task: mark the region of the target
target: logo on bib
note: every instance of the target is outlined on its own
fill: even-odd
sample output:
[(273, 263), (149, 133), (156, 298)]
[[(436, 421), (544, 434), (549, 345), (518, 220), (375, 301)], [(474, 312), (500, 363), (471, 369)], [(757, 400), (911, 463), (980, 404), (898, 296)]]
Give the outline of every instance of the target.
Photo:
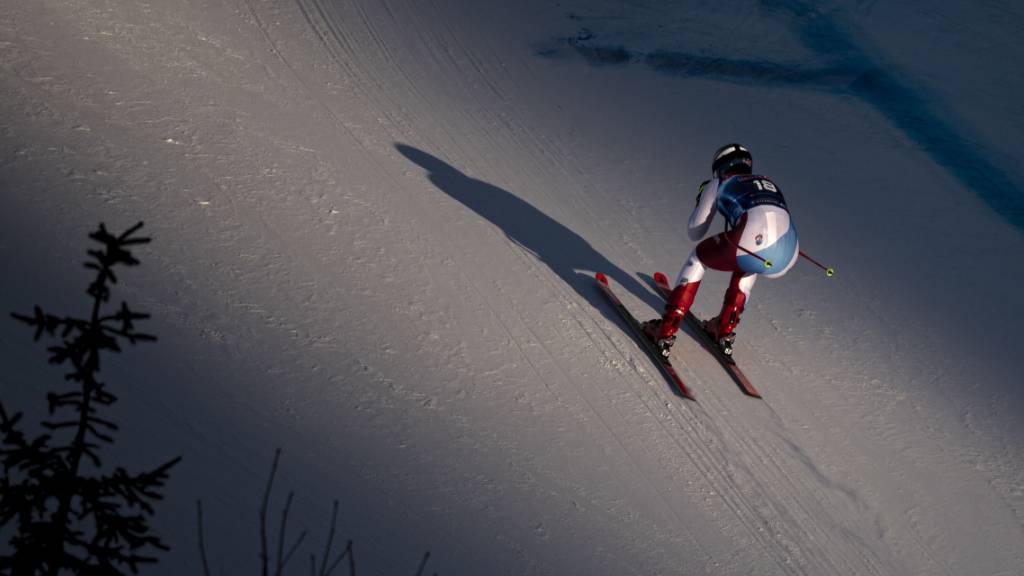
[(764, 238), (762, 234), (758, 234), (755, 238), (755, 243), (759, 246), (763, 244)]

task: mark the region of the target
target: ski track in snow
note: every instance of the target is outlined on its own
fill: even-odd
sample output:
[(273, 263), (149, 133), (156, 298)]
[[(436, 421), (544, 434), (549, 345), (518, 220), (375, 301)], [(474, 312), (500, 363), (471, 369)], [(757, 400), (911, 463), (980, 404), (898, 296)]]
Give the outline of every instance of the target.
[[(405, 0), (239, 0), (213, 8), (198, 0), (140, 9), (109, 0), (4, 8), (14, 14), (0, 40), (19, 47), (3, 60), (11, 106), (28, 112), (32, 94), (46, 94), (50, 108), (13, 123), (20, 134), (51, 131), (89, 112), (114, 152), (84, 143), (78, 150), (124, 181), (125, 192), (105, 188), (95, 175), (84, 177), (83, 213), (129, 219), (148, 201), (164, 242), (183, 231), (149, 266), (188, 286), (160, 289), (147, 303), (180, 335), (201, 334), (209, 362), (229, 374), (242, 363), (256, 380), (241, 391), (242, 375), (211, 386), (212, 406), (158, 394), (140, 403), (182, 435), (167, 442), (170, 451), (194, 450), (211, 465), (226, 454), (232, 477), (258, 486), (263, 472), (252, 429), (277, 429), (295, 459), (324, 480), (292, 479), (326, 501), (341, 482), (359, 498), (349, 529), (369, 570), (401, 571), (422, 546), (431, 548), (440, 573), (958, 574), (983, 555), (990, 573), (1013, 573), (1022, 553), (983, 554), (981, 542), (956, 542), (963, 529), (935, 521), (965, 516), (997, 544), (1021, 542), (1020, 505), (1001, 496), (1020, 489), (1021, 469), (984, 467), (1015, 465), (1013, 455), (988, 456), (976, 443), (952, 435), (963, 426), (981, 437), (990, 429), (969, 420), (951, 424), (924, 401), (908, 409), (902, 384), (918, 377), (901, 362), (931, 351), (879, 346), (871, 334), (888, 316), (855, 281), (839, 289), (864, 316), (809, 332), (786, 303), (762, 283), (748, 317), (741, 361), (766, 400), (746, 399), (696, 341), (680, 338), (680, 373), (697, 395), (697, 404), (677, 397), (587, 280), (593, 269), (570, 274), (567, 261), (606, 265), (626, 305), (639, 316), (653, 314), (658, 301), (631, 271), (679, 263), (689, 248), (671, 233), (655, 247), (644, 225), (670, 226), (688, 211), (690, 199), (659, 214), (654, 193), (630, 199), (604, 178), (606, 152), (585, 137), (602, 131), (563, 120), (555, 110), (578, 81), (582, 95), (617, 88), (577, 63), (546, 63), (533, 57), (527, 42), (495, 37), (492, 29), (508, 7)], [(60, 11), (63, 29), (102, 39), (117, 61), (94, 77), (40, 91), (22, 76), (32, 65), (67, 73), (67, 65), (46, 60), (47, 50), (73, 51), (39, 26)], [(569, 248), (540, 246), (515, 225), (456, 195), (486, 191), (562, 236)], [(188, 150), (158, 162), (169, 169), (157, 176), (133, 165), (132, 138), (165, 133), (164, 145)], [(118, 115), (91, 101), (101, 80), (117, 80), (122, 65), (123, 88), (144, 95)], [(21, 167), (58, 153), (33, 149), (14, 157), (7, 142), (3, 169), (18, 190), (29, 188)], [(175, 557), (154, 571), (194, 567), (188, 526), (169, 526)], [(247, 539), (216, 523), (211, 530), (229, 555), (251, 549)], [(251, 505), (230, 485), (209, 496), (234, 516)], [(198, 206), (184, 210), (171, 199), (179, 182), (191, 182)], [(531, 4), (540, 40), (556, 10)], [(35, 215), (63, 200), (12, 198)], [(948, 465), (952, 489), (926, 483), (928, 472)], [(973, 509), (941, 500), (957, 490), (980, 496)], [(629, 90), (609, 93), (593, 114), (627, 101)], [(699, 298), (710, 311), (720, 294), (711, 279)], [(164, 78), (168, 92), (133, 84), (136, 78)], [(204, 432), (230, 406), (246, 414)], [(896, 419), (914, 412), (933, 438)], [(178, 49), (158, 54), (161, 43), (185, 32)], [(359, 465), (347, 466), (322, 457), (341, 453)], [(82, 227), (73, 211), (60, 213), (61, 223)], [(817, 355), (827, 353), (837, 366), (819, 369)], [(619, 71), (623, 80), (645, 79), (641, 72)], [(194, 221), (205, 210), (223, 221)], [(623, 161), (624, 179), (641, 171)], [(964, 469), (964, 461), (977, 461), (977, 477)], [(610, 148), (629, 148), (628, 134)], [(810, 315), (822, 295), (810, 293)], [(517, 22), (509, 34), (531, 28)]]
[[(808, 513), (799, 502), (812, 493), (819, 502), (825, 497), (805, 482), (798, 482), (783, 470), (772, 470), (759, 483), (757, 475), (751, 473), (750, 467), (754, 462), (771, 463), (785, 458), (778, 450), (765, 454), (765, 448), (739, 444), (741, 435), (750, 436), (752, 430), (728, 430), (728, 434), (712, 422), (707, 429), (696, 431), (690, 426), (683, 426), (680, 416), (670, 412), (661, 417), (671, 419), (671, 425), (661, 424), (662, 433), (670, 437), (675, 452), (663, 455), (666, 460), (676, 460), (697, 447), (713, 447), (698, 456), (690, 454), (691, 464), (707, 482), (705, 490), (712, 494), (718, 489), (727, 508), (747, 530), (746, 540), (755, 543), (785, 573), (881, 573), (868, 555), (867, 566), (854, 566), (838, 552), (842, 544), (829, 538), (827, 531), (813, 524), (817, 515)], [(528, 329), (529, 321), (520, 315), (518, 323), (527, 332), (518, 338), (507, 326), (502, 325), (517, 350), (526, 357), (539, 382), (554, 374), (559, 386), (570, 388), (570, 395), (583, 399), (612, 437), (616, 439), (624, 433), (615, 429), (586, 398), (585, 392), (578, 389), (574, 379), (559, 367), (559, 358), (531, 359), (519, 341), (534, 342), (540, 340)], [(348, 40), (336, 27), (332, 27), (324, 5), (313, 2), (314, 10), (308, 10), (300, 4), (313, 30), (320, 27), (309, 15), (315, 11), (330, 34), (317, 34), (335, 62), (339, 64), (354, 58), (350, 51), (338, 56), (338, 52), (358, 42)], [(360, 12), (361, 22), (367, 24), (367, 31), (382, 61), (355, 72), (377, 88), (373, 98), (385, 98), (397, 83), (381, 81), (373, 77), (373, 70), (386, 70), (394, 59), (378, 32), (372, 28), (365, 14)], [(610, 349), (600, 343), (581, 321), (563, 333), (570, 340), (579, 342), (581, 336), (589, 340), (588, 348), (597, 349), (604, 358), (602, 365), (615, 365), (615, 356), (621, 356), (621, 350), (630, 348), (628, 342), (612, 342), (607, 331), (602, 330), (601, 339), (612, 344)], [(768, 506), (758, 506), (743, 495), (744, 489), (736, 476), (747, 477), (746, 490), (754, 490), (759, 484), (785, 487), (786, 491)], [(456, 69), (450, 76), (458, 79), (475, 78), (482, 80), (492, 93), (500, 97), (501, 93), (476, 64), (473, 70), (463, 70), (448, 57), (445, 64)], [(720, 444), (742, 449), (740, 463), (750, 463), (734, 473), (725, 462), (735, 462), (737, 454), (724, 451)], [(391, 126), (420, 126), (416, 120), (397, 120), (389, 116)], [(533, 279), (540, 285), (551, 282), (526, 263)], [(590, 315), (574, 303), (565, 302), (564, 307), (578, 315)], [(680, 437), (678, 429), (699, 432), (697, 439)], [(656, 399), (641, 397), (644, 408), (656, 408)], [(499, 289), (495, 295), (499, 301), (508, 301), (512, 296)], [(788, 509), (793, 517), (792, 526), (774, 519), (784, 518)], [(653, 379), (660, 384), (659, 376), (646, 371), (641, 383)], [(655, 486), (648, 477), (642, 483), (652, 487), (656, 493), (668, 488)], [(518, 135), (525, 131), (521, 126), (505, 126), (509, 131)], [(436, 64), (440, 50), (427, 43)], [(552, 295), (556, 297), (565, 289), (550, 285)], [(840, 555), (839, 560), (819, 565), (812, 564), (824, 560)], [(825, 543), (816, 549), (802, 543), (816, 541)], [(401, 134), (403, 141), (410, 141), (416, 134)], [(860, 551), (854, 550), (854, 562), (862, 560)], [(413, 91), (414, 100), (424, 100), (423, 95)], [(492, 309), (492, 314), (502, 324), (501, 314)], [(625, 452), (630, 452), (619, 439), (615, 441)], [(402, 109), (396, 101), (388, 109)], [(682, 469), (677, 477), (690, 477)], [(406, 75), (399, 85), (410, 83)], [(638, 359), (630, 359), (629, 363), (636, 367)], [(795, 569), (786, 569), (787, 564), (795, 564)], [(679, 525), (686, 525), (678, 513)], [(455, 142), (463, 140), (446, 134)], [(688, 413), (682, 417), (691, 418), (696, 414)], [(514, 109), (507, 117), (515, 118)]]

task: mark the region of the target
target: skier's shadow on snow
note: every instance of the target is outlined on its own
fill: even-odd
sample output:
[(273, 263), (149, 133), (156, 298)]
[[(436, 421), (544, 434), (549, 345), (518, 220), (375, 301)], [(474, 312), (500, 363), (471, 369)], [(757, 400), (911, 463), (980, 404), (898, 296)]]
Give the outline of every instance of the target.
[(503, 230), (507, 237), (531, 252), (592, 305), (617, 324), (622, 321), (600, 293), (592, 272), (602, 272), (655, 310), (661, 310), (662, 300), (635, 278), (609, 261), (580, 236), (533, 206), (504, 189), (468, 176), (444, 161), (426, 152), (406, 144), (395, 144), (396, 149), (407, 158), (427, 171), (429, 181), (439, 189)]

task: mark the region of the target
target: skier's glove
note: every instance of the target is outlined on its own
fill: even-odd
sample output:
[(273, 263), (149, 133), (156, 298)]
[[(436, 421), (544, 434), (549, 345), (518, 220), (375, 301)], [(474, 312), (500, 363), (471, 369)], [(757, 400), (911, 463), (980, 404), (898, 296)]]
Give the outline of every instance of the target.
[(701, 197), (706, 187), (711, 181), (710, 180), (706, 180), (700, 184), (696, 198), (695, 206), (699, 205)]

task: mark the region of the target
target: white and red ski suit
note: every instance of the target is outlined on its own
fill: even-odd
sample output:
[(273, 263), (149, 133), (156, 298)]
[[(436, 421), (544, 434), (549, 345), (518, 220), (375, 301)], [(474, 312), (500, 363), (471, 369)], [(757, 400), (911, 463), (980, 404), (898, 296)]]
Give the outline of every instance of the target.
[(774, 279), (783, 276), (795, 263), (799, 256), (799, 245), (796, 231), (780, 189), (766, 176), (747, 174), (731, 175), (721, 181), (717, 178), (701, 183), (697, 204), (688, 221), (688, 237), (699, 242), (708, 232), (716, 212), (721, 213), (726, 221), (726, 230), (700, 242), (682, 267), (655, 335), (656, 341), (671, 337), (692, 303), (707, 268), (729, 272), (733, 274), (719, 316), (708, 323), (707, 329), (716, 340), (733, 334), (758, 274)]

